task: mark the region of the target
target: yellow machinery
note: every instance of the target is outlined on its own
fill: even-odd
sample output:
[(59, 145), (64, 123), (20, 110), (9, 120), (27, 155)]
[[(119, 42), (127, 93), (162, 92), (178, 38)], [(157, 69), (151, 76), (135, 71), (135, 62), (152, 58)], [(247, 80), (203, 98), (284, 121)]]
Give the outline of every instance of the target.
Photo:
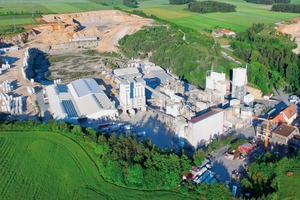
[(268, 119), (269, 117), (267, 119), (254, 116), (252, 117), (259, 120), (267, 121), (265, 122), (267, 122), (266, 127), (266, 131), (265, 131), (266, 133), (264, 141), (264, 145), (266, 149), (268, 147), (270, 132), (269, 128), (270, 130), (270, 123), (274, 121), (272, 119)]

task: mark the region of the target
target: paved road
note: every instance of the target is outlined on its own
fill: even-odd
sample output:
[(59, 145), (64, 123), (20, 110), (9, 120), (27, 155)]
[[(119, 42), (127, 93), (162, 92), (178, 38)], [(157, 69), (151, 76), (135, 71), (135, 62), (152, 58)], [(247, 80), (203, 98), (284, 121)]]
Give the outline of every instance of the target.
[(288, 105), (290, 104), (288, 100), (288, 96), (290, 95), (284, 93), (283, 90), (283, 88), (277, 90), (273, 88), (274, 95), (278, 97), (280, 99), (285, 103)]

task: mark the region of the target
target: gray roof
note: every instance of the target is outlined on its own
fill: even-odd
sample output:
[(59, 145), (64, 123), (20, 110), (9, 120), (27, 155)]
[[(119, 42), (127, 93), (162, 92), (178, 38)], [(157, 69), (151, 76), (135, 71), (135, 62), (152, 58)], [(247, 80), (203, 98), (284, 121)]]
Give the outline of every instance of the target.
[(103, 93), (103, 92), (98, 85), (94, 79), (81, 79), (74, 81), (71, 83), (76, 92), (77, 96), (80, 97), (90, 94), (95, 93)]
[(51, 85), (46, 87), (46, 91), (48, 96), (51, 110), (55, 119), (62, 119), (66, 117), (72, 118), (76, 118), (80, 116), (100, 116), (102, 111), (109, 110), (113, 113), (115, 109), (114, 104), (100, 88), (94, 79), (79, 79), (67, 85)]

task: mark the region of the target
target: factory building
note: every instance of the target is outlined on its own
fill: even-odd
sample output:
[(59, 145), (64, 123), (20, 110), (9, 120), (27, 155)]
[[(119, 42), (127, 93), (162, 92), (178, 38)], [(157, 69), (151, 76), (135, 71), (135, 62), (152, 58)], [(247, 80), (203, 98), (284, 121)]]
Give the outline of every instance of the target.
[(246, 84), (247, 86), (247, 68), (234, 68), (233, 71), (232, 83), (231, 92), (232, 95), (230, 96), (233, 98), (235, 98), (243, 102), (244, 98), (244, 96), (246, 96), (247, 89)]
[(200, 115), (194, 117), (189, 120), (187, 130), (184, 137), (188, 140), (190, 144), (196, 148), (199, 146), (206, 144), (213, 138), (216, 136), (218, 136), (223, 133), (223, 131), (224, 111), (221, 109), (215, 109)]
[(206, 87), (204, 88), (217, 91), (221, 93), (221, 95), (225, 96), (226, 94), (226, 80), (225, 73), (219, 73), (211, 71), (209, 71), (207, 72), (206, 81)]
[(123, 110), (123, 111), (127, 111), (131, 112), (133, 108), (134, 109), (146, 110), (146, 106), (145, 85), (144, 87), (145, 81), (141, 78), (137, 78), (133, 79), (129, 79), (127, 80), (121, 79), (120, 82), (119, 87), (120, 101), (120, 105)]
[(115, 69), (113, 72), (114, 75), (119, 78), (125, 79), (136, 78), (136, 77), (138, 78), (142, 77), (142, 74), (140, 73), (138, 68), (134, 67), (129, 67), (131, 68), (125, 68)]
[(46, 93), (48, 97), (49, 102), (49, 106), (55, 120), (59, 120), (74, 121), (81, 117), (85, 117), (93, 119), (97, 119), (103, 117), (108, 117), (113, 118), (117, 116), (117, 110), (115, 109), (115, 105), (100, 88), (94, 79), (79, 79), (68, 84), (64, 84), (52, 85), (46, 87)]

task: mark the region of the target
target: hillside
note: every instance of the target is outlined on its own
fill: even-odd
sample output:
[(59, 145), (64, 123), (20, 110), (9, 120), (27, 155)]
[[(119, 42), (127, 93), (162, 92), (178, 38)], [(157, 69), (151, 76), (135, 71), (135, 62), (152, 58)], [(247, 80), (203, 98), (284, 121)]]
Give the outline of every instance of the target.
[(299, 175), (300, 177), (300, 167), (299, 163), (300, 159), (300, 154), (298, 153), (289, 158), (285, 157), (281, 159), (279, 157), (268, 152), (264, 157), (260, 158), (249, 166), (249, 176), (247, 179), (243, 179), (241, 182), (245, 191), (246, 192), (250, 192), (255, 198), (266, 199), (300, 199), (300, 191), (296, 189), (300, 187)]
[(5, 131), (0, 133), (0, 178), (1, 182), (0, 187), (0, 199), (128, 199), (132, 200), (141, 198), (148, 199), (181, 199), (186, 198), (175, 192), (159, 191), (149, 191), (133, 190), (124, 188), (105, 182), (101, 176), (97, 166), (94, 161), (85, 150), (72, 140), (57, 133), (45, 131), (30, 131), (26, 132), (16, 131)]
[(234, 66), (230, 64), (220, 56), (220, 50), (219, 46), (215, 45), (212, 37), (206, 35), (200, 34), (196, 31), (173, 25), (160, 25), (162, 26), (146, 27), (134, 34), (126, 36), (119, 41), (121, 49), (127, 57), (142, 58), (149, 58), (149, 60), (164, 68), (172, 70), (173, 73), (191, 83), (204, 87), (206, 72), (213, 67), (215, 71), (221, 71), (226, 72), (229, 76), (229, 69)]

